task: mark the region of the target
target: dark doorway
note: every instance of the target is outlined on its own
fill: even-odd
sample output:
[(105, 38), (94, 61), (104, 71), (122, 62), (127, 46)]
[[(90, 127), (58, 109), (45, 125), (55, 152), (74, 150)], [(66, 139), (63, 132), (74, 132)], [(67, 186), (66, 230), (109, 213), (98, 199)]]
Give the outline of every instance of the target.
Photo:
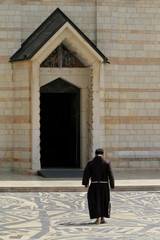
[(40, 149), (41, 159), (40, 157), (41, 164), (41, 168), (80, 168), (80, 89), (68, 83), (61, 79), (58, 79), (40, 88)]

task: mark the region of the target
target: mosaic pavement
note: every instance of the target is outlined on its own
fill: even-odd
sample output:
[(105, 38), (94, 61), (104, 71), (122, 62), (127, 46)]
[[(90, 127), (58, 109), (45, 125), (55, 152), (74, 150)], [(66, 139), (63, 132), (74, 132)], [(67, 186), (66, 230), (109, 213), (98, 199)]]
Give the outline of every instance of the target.
[(89, 218), (85, 192), (59, 193), (47, 193), (43, 192), (37, 193), (18, 193), (0, 193), (0, 240), (14, 239), (27, 240), (32, 239), (51, 240), (55, 239), (60, 240), (86, 240), (90, 239), (95, 240), (101, 239), (124, 240), (160, 240), (160, 192), (111, 192), (112, 214), (107, 224), (95, 225), (92, 222)]

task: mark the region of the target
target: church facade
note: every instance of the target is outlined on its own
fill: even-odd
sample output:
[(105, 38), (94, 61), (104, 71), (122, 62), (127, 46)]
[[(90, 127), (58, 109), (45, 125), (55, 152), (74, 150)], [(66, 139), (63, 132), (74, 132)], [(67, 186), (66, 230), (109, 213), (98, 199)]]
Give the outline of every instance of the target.
[(110, 159), (113, 167), (119, 169), (160, 169), (160, 62), (159, 57), (160, 53), (159, 0), (144, 0), (140, 1), (134, 0), (88, 0), (84, 1), (78, 0), (57, 1), (49, 0), (2, 0), (0, 6), (1, 17), (0, 54), (0, 170), (35, 171), (46, 168), (83, 168), (94, 155), (95, 149), (99, 147), (104, 148), (106, 158)]

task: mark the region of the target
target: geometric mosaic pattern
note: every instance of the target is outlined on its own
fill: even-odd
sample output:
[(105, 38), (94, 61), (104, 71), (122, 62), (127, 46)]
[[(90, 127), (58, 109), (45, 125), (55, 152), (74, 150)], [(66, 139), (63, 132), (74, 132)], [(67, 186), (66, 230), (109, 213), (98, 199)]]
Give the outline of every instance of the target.
[(86, 196), (86, 192), (41, 192), (37, 193), (33, 192), (15, 193), (0, 193), (0, 240), (16, 239), (25, 240), (35, 239), (46, 240), (72, 240), (104, 239), (121, 240), (160, 240), (160, 192), (139, 192), (111, 192), (111, 201), (112, 207), (111, 218), (107, 220), (107, 224), (98, 225), (94, 225), (92, 220), (89, 219), (88, 209)]

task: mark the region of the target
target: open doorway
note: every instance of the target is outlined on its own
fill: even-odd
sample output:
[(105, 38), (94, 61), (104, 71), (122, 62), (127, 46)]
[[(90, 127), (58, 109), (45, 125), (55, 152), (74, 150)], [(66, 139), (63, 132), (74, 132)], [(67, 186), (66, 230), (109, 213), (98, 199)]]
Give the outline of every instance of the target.
[(72, 85), (61, 79), (58, 79), (54, 81), (41, 87), (40, 92), (40, 149), (41, 159), (40, 157), (41, 164), (41, 168), (80, 168), (80, 89)]

